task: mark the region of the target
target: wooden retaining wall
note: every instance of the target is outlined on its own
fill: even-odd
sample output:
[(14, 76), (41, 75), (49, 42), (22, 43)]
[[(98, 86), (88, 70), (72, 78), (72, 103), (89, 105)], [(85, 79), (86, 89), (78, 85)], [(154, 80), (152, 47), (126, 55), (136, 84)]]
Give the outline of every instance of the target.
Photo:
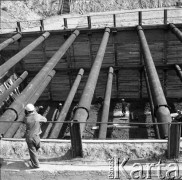
[[(107, 79), (107, 73), (110, 66), (113, 66), (115, 70), (113, 82), (112, 94), (112, 98), (143, 98), (147, 97), (146, 87), (143, 69), (143, 62), (137, 33), (135, 27), (127, 27), (123, 28), (112, 28), (104, 59), (98, 81), (94, 97), (104, 97), (104, 93)], [(103, 35), (104, 29), (80, 29), (80, 34), (64, 56), (60, 61), (55, 68), (57, 72), (50, 85), (46, 89), (41, 98), (44, 99), (60, 100), (65, 100), (78, 71), (81, 67), (85, 69), (85, 73), (76, 95), (75, 100), (79, 99), (83, 89), (93, 62), (96, 56)], [(182, 43), (177, 39), (175, 35), (170, 32), (167, 25), (160, 25), (156, 26), (143, 26), (144, 30), (159, 76), (162, 85), (167, 98), (181, 98), (182, 94), (182, 84), (177, 76), (173, 65), (176, 64), (182, 65)], [(42, 67), (53, 55), (64, 42), (67, 37), (71, 34), (72, 30), (62, 30), (60, 31), (51, 31), (51, 36), (47, 39), (22, 60), (12, 71), (19, 74), (26, 70), (29, 72), (27, 83), (31, 80)], [(41, 32), (31, 32), (27, 33), (23, 33), (23, 37), (20, 41), (16, 42), (5, 49), (1, 53), (1, 63), (11, 57), (34, 40), (41, 35)], [(13, 35), (11, 33), (6, 35), (0, 35), (0, 43)], [(182, 24), (176, 24), (177, 27), (182, 30)]]

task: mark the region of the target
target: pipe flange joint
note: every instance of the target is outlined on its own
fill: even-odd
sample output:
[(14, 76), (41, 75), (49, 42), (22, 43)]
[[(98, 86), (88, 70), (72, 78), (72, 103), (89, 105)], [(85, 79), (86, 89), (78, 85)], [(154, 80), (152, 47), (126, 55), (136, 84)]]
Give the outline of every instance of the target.
[(156, 105), (154, 108), (154, 115), (156, 118), (156, 112), (157, 112), (159, 108), (163, 106), (164, 107), (166, 107), (170, 110), (171, 109), (170, 106), (169, 106), (166, 104), (162, 105)]
[(86, 110), (88, 117), (87, 115), (87, 119), (89, 119), (89, 110), (87, 108), (80, 106), (76, 107), (73, 111), (73, 114), (75, 114), (75, 113), (78, 109), (82, 109)]
[(6, 110), (11, 110), (15, 112), (16, 116), (15, 120), (14, 120), (15, 122), (18, 118), (18, 114), (16, 110), (12, 108), (8, 108), (10, 107), (6, 108)]

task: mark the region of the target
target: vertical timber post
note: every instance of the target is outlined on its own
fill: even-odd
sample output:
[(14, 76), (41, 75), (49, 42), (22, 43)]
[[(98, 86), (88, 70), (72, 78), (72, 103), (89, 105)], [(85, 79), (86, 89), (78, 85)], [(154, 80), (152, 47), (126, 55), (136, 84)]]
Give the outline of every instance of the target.
[(168, 158), (171, 159), (177, 159), (179, 156), (180, 139), (181, 133), (181, 124), (175, 124), (177, 121), (175, 120), (171, 121), (175, 123), (173, 124), (170, 124), (169, 127), (168, 144)]
[(44, 24), (43, 20), (40, 20), (40, 26), (41, 24), (40, 29), (42, 31), (44, 31), (44, 29), (45, 31)]
[(167, 9), (164, 9), (164, 24), (167, 25)]
[(91, 17), (89, 16), (87, 16), (88, 28), (91, 29)]
[(64, 22), (64, 29), (67, 29), (68, 28), (67, 19), (68, 18), (63, 18)]
[(138, 25), (142, 25), (142, 11), (139, 11), (138, 14)]
[(80, 124), (77, 120), (73, 120), (73, 123), (70, 124), (71, 140), (72, 152), (72, 156), (73, 158), (78, 157), (83, 157), (82, 148), (82, 142), (80, 130)]
[(21, 32), (21, 27), (20, 22), (17, 22), (17, 32)]
[(113, 24), (115, 28), (116, 26), (116, 14), (113, 14)]

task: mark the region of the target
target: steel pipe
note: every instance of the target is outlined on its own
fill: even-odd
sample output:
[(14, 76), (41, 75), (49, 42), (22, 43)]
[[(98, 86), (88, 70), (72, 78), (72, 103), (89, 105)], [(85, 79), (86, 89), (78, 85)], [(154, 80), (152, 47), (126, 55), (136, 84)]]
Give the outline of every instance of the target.
[(45, 32), (45, 33), (40, 36), (40, 37), (35, 40), (30, 44), (27, 46), (22, 50), (14, 56), (11, 58), (6, 62), (2, 65), (0, 67), (0, 77), (3, 77), (6, 72), (10, 69), (17, 63), (22, 59), (34, 49), (40, 44), (47, 38), (48, 38), (50, 34), (49, 32)]
[[(143, 30), (141, 26), (137, 26), (137, 29), (140, 42), (141, 43), (142, 51), (144, 59), (144, 63), (145, 65), (148, 78), (152, 96), (153, 101), (154, 105), (155, 113), (154, 113), (156, 116), (158, 121), (161, 122), (165, 122), (170, 123), (172, 120), (170, 114), (169, 108), (166, 101), (158, 75), (149, 49), (147, 41), (144, 34)], [(161, 138), (165, 138), (168, 137), (168, 126), (166, 125), (161, 125), (159, 129), (160, 131)]]
[(0, 104), (4, 103), (2, 102), (5, 101), (12, 92), (13, 91), (17, 88), (22, 81), (27, 77), (28, 73), (26, 70), (13, 84), (10, 88), (5, 91), (0, 97)]
[[(67, 50), (73, 42), (78, 35), (79, 35), (79, 31), (77, 30), (75, 30), (72, 34), (66, 41), (53, 56), (39, 72), (32, 80), (17, 99), (10, 107), (10, 109), (6, 110), (4, 114), (1, 116), (0, 120), (11, 121), (18, 119), (18, 115), (22, 110), (27, 103), (28, 102), (28, 98), (34, 94), (36, 88), (39, 87), (42, 82), (52, 70), (56, 65)], [(7, 131), (8, 126), (7, 122), (5, 125), (5, 123), (1, 126), (0, 127), (0, 133), (2, 134)]]
[(170, 30), (175, 34), (178, 39), (182, 42), (182, 33), (174, 24), (170, 23), (169, 26)]
[(85, 127), (85, 125), (86, 121), (89, 116), (89, 112), (91, 103), (94, 93), (100, 70), (101, 66), (103, 61), (104, 55), (108, 41), (110, 33), (110, 29), (106, 27), (103, 38), (98, 51), (97, 55), (93, 64), (86, 84), (83, 91), (78, 107), (75, 112), (73, 120), (76, 120), (80, 122), (85, 122), (80, 124), (80, 129), (81, 137)]
[(182, 71), (179, 65), (176, 64), (175, 67), (176, 72), (181, 81), (182, 81)]
[(17, 34), (10, 38), (6, 40), (0, 44), (0, 51), (7, 47), (9, 45), (13, 43), (22, 37), (23, 36), (19, 33), (17, 33)]
[[(64, 122), (67, 114), (72, 102), (79, 85), (81, 80), (84, 73), (84, 70), (82, 69), (80, 69), (72, 87), (67, 98), (61, 111), (58, 117), (57, 121)], [(63, 123), (58, 123), (54, 125), (53, 130), (52, 130), (50, 135), (49, 138), (58, 138), (60, 132), (63, 125)]]
[[(157, 123), (156, 117), (154, 115), (154, 105), (151, 92), (148, 78), (146, 70), (146, 68), (144, 68), (145, 78), (147, 90), (149, 98), (150, 106), (151, 110), (151, 114), (153, 122), (156, 123)], [(158, 126), (160, 125), (157, 124), (155, 125), (153, 126), (155, 126), (155, 130), (157, 139), (160, 139), (159, 127)]]
[(99, 133), (99, 139), (106, 139), (107, 131), (108, 124), (107, 126), (107, 124), (109, 115), (110, 103), (111, 96), (112, 90), (113, 73), (113, 68), (111, 67), (110, 66), (109, 70), (107, 82), (105, 96), (104, 101), (102, 114), (101, 118), (101, 122), (105, 123), (104, 124), (100, 124)]
[[(47, 86), (50, 82), (52, 78), (53, 78), (55, 74), (55, 70), (52, 70), (50, 74), (47, 77), (44, 82), (41, 83), (41, 84), (35, 93), (36, 94), (33, 94), (31, 98), (28, 103), (35, 104), (35, 103), (43, 92)], [(9, 138), (13, 137), (16, 132), (21, 125), (17, 123), (13, 123), (9, 128), (4, 135), (4, 137), (8, 137)], [(25, 117), (24, 111), (22, 111), (19, 115), (18, 121), (23, 121), (24, 115)]]

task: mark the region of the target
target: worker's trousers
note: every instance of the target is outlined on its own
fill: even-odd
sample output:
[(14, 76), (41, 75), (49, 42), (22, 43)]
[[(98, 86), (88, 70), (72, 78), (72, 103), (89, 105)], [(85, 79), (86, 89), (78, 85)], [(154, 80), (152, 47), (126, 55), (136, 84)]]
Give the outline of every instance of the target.
[(37, 167), (38, 169), (39, 165), (39, 161), (37, 155), (37, 151), (40, 147), (40, 139), (39, 135), (34, 135), (34, 136), (26, 138), (26, 141), (27, 143), (30, 156), (30, 159), (33, 166), (34, 167), (36, 168)]

